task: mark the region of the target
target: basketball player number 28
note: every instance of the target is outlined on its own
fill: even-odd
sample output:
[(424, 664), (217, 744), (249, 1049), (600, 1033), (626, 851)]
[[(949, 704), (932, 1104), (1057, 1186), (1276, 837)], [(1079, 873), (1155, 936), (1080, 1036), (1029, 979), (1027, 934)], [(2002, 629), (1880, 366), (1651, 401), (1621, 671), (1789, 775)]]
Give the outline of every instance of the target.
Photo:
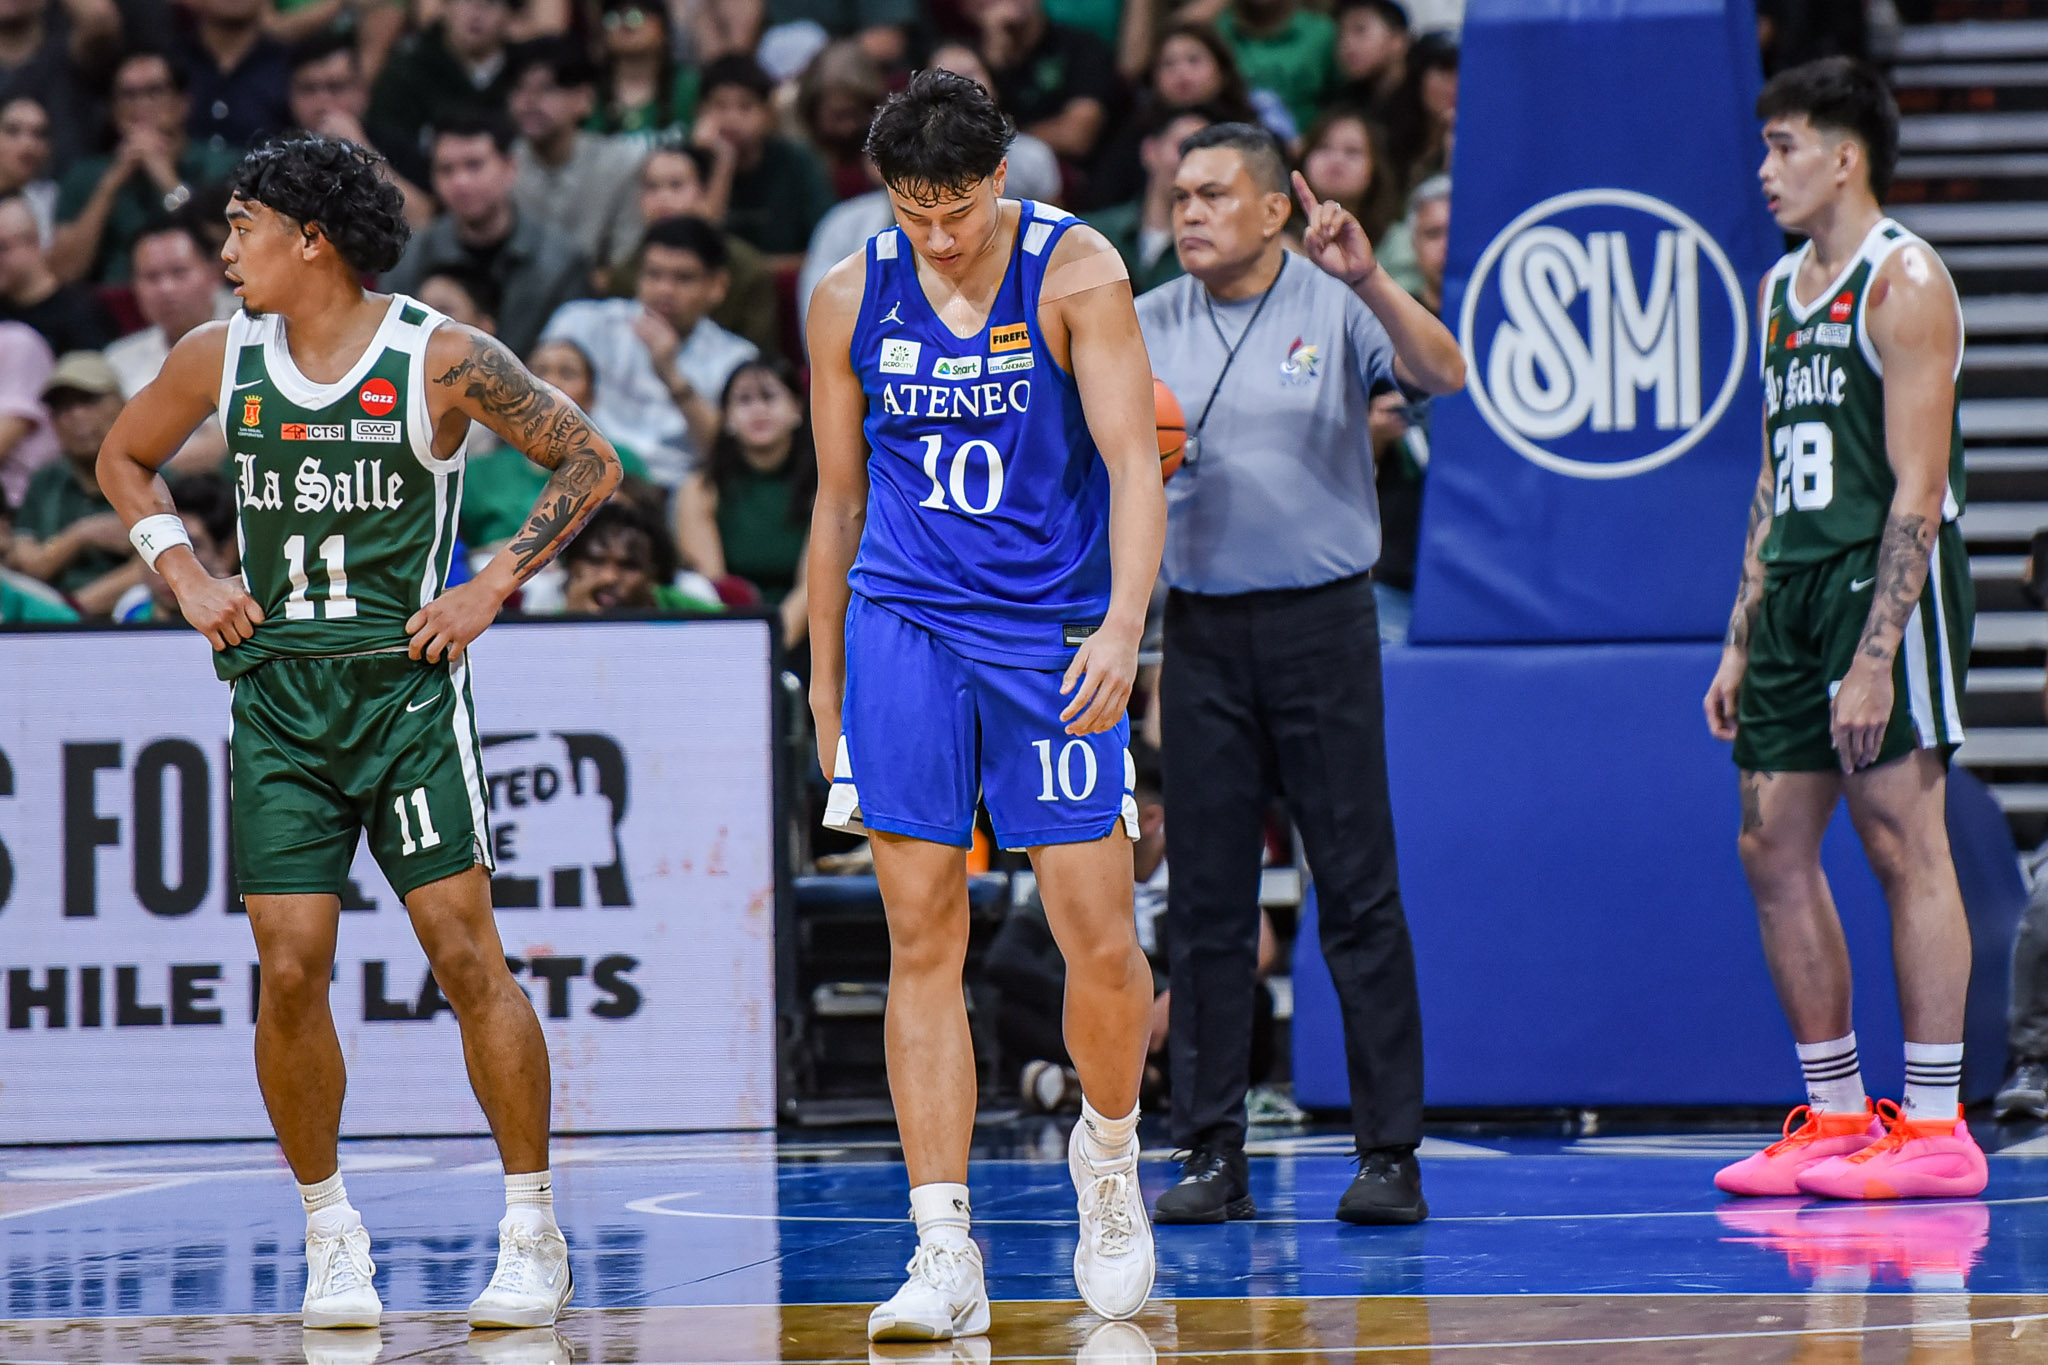
[(1776, 430), (1773, 437), (1773, 453), (1776, 466), (1775, 513), (1782, 513), (1792, 507), (1802, 511), (1819, 511), (1831, 504), (1833, 491), (1833, 432), (1824, 422), (1799, 422)]
[[(949, 510), (946, 494), (950, 490), (952, 501), (961, 510), (974, 515), (987, 515), (1000, 503), (1003, 490), (1004, 472), (1000, 453), (992, 443), (984, 439), (975, 439), (964, 442), (953, 453), (946, 483), (942, 487), (939, 471), (943, 448), (943, 437), (934, 434), (921, 437), (925, 445), (923, 468), (932, 483), (930, 493), (918, 505), (922, 507)], [(978, 506), (969, 498), (967, 477), (970, 459), (978, 451), (982, 454), (987, 466), (986, 500)]]
[[(1098, 761), (1094, 751), (1085, 740), (1077, 738), (1066, 742), (1055, 761), (1052, 750), (1053, 740), (1045, 739), (1032, 742), (1041, 763), (1042, 791), (1037, 799), (1043, 802), (1057, 801), (1060, 794), (1073, 801), (1083, 800), (1092, 794), (1098, 779)], [(1076, 782), (1076, 754), (1079, 758), (1080, 782)], [(1055, 779), (1059, 786), (1056, 794)]]
[[(324, 565), (328, 586), (324, 617), (329, 620), (354, 618), (357, 613), (357, 603), (348, 596), (345, 537), (337, 534), (327, 537), (318, 545), (318, 553)], [(290, 590), (286, 603), (287, 620), (306, 620), (315, 618), (318, 604), (308, 598), (309, 583), (305, 555), (306, 544), (304, 535), (293, 535), (284, 542), (283, 550), (287, 566)]]

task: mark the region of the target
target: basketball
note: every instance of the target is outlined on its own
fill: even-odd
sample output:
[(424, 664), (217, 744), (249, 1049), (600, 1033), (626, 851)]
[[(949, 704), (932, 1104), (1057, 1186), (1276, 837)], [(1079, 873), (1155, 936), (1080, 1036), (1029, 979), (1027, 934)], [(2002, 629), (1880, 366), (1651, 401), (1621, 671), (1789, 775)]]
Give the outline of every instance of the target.
[(1177, 398), (1164, 382), (1154, 376), (1155, 415), (1162, 479), (1170, 479), (1181, 466), (1184, 456), (1186, 437), (1185, 416)]

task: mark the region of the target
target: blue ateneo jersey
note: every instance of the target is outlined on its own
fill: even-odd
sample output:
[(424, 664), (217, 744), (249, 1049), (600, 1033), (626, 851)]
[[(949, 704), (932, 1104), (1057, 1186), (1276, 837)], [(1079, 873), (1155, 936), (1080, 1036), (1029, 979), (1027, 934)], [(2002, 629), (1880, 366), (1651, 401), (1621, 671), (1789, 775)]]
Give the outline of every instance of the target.
[(894, 226), (868, 240), (865, 295), (853, 335), (852, 362), (867, 395), (870, 492), (864, 536), (848, 582), (857, 593), (934, 634), (963, 657), (1027, 668), (1064, 669), (1081, 639), (1107, 613), (1111, 584), (1108, 476), (1086, 424), (1075, 380), (1053, 360), (1038, 327), (1040, 284), (1056, 243), (1079, 220), (1057, 208), (1025, 200), (1008, 270), (982, 332), (959, 338), (937, 317), (919, 281), (914, 250)]

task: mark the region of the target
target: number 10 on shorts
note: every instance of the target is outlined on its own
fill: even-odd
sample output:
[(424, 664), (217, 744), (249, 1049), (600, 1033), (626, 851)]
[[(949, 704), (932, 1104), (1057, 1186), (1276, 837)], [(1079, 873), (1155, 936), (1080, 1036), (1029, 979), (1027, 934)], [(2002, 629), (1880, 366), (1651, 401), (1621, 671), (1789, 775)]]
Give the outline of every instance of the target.
[[(426, 792), (422, 786), (395, 798), (393, 803), (401, 836), (401, 855), (406, 856), (438, 847), (442, 841), (430, 818)], [(412, 820), (407, 808), (409, 803), (417, 817), (419, 836), (415, 838)]]
[(1092, 794), (1098, 779), (1098, 762), (1095, 752), (1084, 739), (1076, 738), (1067, 741), (1061, 748), (1056, 761), (1053, 752), (1053, 739), (1034, 741), (1033, 746), (1039, 756), (1043, 787), (1037, 799), (1042, 802), (1056, 802), (1062, 794), (1069, 801), (1084, 800)]

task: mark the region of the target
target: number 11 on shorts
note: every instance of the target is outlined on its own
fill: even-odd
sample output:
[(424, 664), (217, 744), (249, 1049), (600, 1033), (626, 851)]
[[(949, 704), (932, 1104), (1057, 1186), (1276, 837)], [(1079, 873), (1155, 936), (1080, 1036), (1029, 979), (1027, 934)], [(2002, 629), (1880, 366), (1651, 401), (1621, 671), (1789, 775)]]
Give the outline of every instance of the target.
[[(395, 798), (393, 804), (399, 823), (402, 843), (401, 854), (407, 856), (439, 846), (442, 841), (430, 818), (426, 792), (423, 787)], [(416, 841), (407, 809), (408, 802), (416, 813), (420, 832)]]

